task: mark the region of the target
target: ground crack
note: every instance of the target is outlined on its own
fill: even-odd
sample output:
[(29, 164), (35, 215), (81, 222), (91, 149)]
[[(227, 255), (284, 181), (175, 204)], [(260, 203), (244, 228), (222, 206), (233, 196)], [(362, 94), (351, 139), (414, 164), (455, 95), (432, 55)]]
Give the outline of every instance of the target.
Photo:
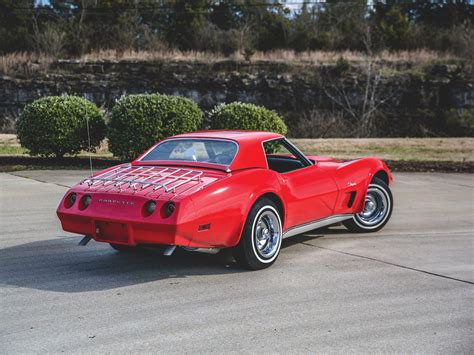
[(35, 181), (46, 184), (56, 185), (56, 186), (68, 188), (68, 189), (72, 187), (65, 185), (57, 183), (45, 181), (30, 177), (23, 176), (21, 175), (17, 175), (13, 173), (6, 173), (12, 176), (18, 177)]
[(302, 244), (321, 249), (327, 250), (338, 253), (347, 255), (377, 262), (397, 267), (430, 275), (439, 277), (456, 281), (469, 284), (474, 285), (474, 282), (469, 281), (456, 278), (427, 271), (425, 270), (415, 268), (394, 263), (374, 258), (357, 254), (350, 253), (325, 247), (314, 245), (304, 242), (300, 243)]

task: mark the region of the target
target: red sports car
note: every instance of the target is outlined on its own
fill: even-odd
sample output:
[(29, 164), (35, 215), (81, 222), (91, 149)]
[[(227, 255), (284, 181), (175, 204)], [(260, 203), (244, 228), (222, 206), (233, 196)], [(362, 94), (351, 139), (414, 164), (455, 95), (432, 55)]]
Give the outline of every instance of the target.
[(84, 235), (83, 244), (92, 239), (108, 243), (117, 250), (129, 250), (139, 245), (164, 245), (166, 255), (170, 255), (177, 246), (190, 250), (218, 250), (224, 248), (233, 248), (235, 258), (243, 266), (250, 269), (261, 269), (269, 266), (277, 259), (283, 239), (321, 227), (342, 222), (349, 230), (356, 232), (374, 232), (380, 230), (389, 220), (393, 206), (393, 199), (389, 186), (393, 178), (386, 165), (377, 158), (366, 158), (345, 162), (318, 156), (306, 156), (285, 137), (274, 133), (250, 131), (204, 131), (173, 136), (158, 143), (132, 162), (107, 169), (87, 178), (70, 189), (60, 203), (57, 212), (64, 230)]

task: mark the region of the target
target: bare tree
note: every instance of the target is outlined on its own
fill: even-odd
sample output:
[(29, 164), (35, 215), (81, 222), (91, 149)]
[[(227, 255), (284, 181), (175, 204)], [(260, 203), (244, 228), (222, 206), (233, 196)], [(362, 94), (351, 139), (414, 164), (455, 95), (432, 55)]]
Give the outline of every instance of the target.
[[(326, 95), (341, 109), (351, 118), (356, 128), (355, 132), (355, 136), (360, 137), (373, 135), (375, 132), (375, 120), (381, 106), (390, 98), (391, 94), (380, 90), (382, 75), (381, 67), (377, 65), (375, 52), (374, 54), (370, 25), (365, 28), (363, 41), (366, 49), (364, 59), (359, 68), (360, 74), (356, 74), (348, 77), (348, 71), (344, 70), (339, 74), (339, 78), (328, 77), (323, 88)], [(364, 79), (359, 81), (359, 75)]]
[(41, 51), (40, 46), (40, 31), (38, 22), (39, 12), (35, 10), (34, 6), (31, 6), (28, 10), (30, 14), (33, 31), (33, 35), (31, 36), (33, 43), (33, 45), (38, 55)]
[(66, 34), (57, 24), (49, 23), (45, 25), (40, 28), (38, 19), (40, 14), (38, 10), (33, 7), (29, 9), (31, 16), (33, 31), (32, 40), (33, 38), (34, 47), (38, 55), (43, 54), (56, 58), (60, 55), (63, 50), (66, 43)]
[(343, 111), (329, 110), (322, 110), (314, 108), (301, 112), (294, 121), (296, 121), (291, 128), (291, 133), (297, 137), (306, 138), (331, 138), (350, 137), (354, 131), (351, 123), (344, 119)]
[(80, 5), (80, 12), (78, 21), (74, 25), (72, 33), (74, 40), (78, 47), (77, 48), (80, 55), (84, 54), (88, 46), (87, 40), (84, 35), (84, 23), (88, 11), (88, 7), (93, 5), (97, 6), (97, 0), (81, 0)]
[(245, 24), (237, 31), (238, 45), (240, 52), (244, 57), (246, 61), (250, 62), (252, 57), (255, 53), (254, 42), (255, 40), (251, 26), (250, 24)]

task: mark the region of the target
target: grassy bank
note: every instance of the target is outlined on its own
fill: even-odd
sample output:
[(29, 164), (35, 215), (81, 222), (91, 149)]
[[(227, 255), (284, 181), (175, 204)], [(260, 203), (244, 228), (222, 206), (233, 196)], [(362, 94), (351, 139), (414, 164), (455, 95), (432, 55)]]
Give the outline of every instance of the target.
[(330, 156), (343, 159), (352, 159), (365, 156), (375, 156), (385, 160), (398, 161), (440, 161), (463, 162), (470, 162), (474, 161), (474, 138), (364, 138), (362, 139), (293, 139), (292, 141), (303, 151), (307, 154)]
[[(184, 51), (167, 49), (155, 51), (130, 51), (102, 50), (85, 54), (72, 60), (79, 63), (100, 63), (106, 61), (128, 61), (150, 63), (164, 61), (214, 63), (227, 61), (242, 62), (248, 62), (244, 55), (239, 51), (227, 56), (218, 53), (194, 51)], [(342, 60), (356, 64), (367, 61), (367, 56), (364, 52), (350, 51), (311, 51), (297, 52), (290, 50), (274, 50), (265, 52), (256, 51), (251, 58), (252, 63), (266, 62), (290, 64), (310, 64), (319, 65), (325, 63), (335, 63)], [(0, 56), (0, 74), (13, 76), (18, 75), (24, 75), (28, 76), (34, 73), (41, 72), (45, 73), (58, 59), (43, 54), (39, 55), (32, 53), (16, 52)], [(463, 59), (451, 54), (421, 49), (410, 51), (382, 51), (376, 55), (375, 60), (386, 65), (396, 65), (409, 62), (411, 66), (421, 66), (431, 63), (449, 63), (462, 61)]]
[[(474, 138), (366, 138), (364, 139), (293, 139), (291, 140), (307, 154), (313, 155), (330, 156), (345, 160), (353, 159), (366, 156), (374, 156), (385, 160), (393, 170), (404, 171), (425, 171), (472, 172), (474, 168)], [(57, 169), (88, 168), (89, 164), (88, 153), (82, 152), (76, 157), (68, 157), (58, 160), (45, 158), (29, 157), (27, 150), (21, 147), (15, 135), (9, 134), (0, 134), (0, 171), (7, 171), (34, 169)], [(104, 142), (96, 153), (92, 154), (94, 167), (99, 168), (110, 166), (119, 163), (106, 148), (108, 143)]]
[[(10, 156), (10, 157), (14, 156), (23, 157), (28, 157), (28, 150), (22, 147), (15, 134), (0, 134), (0, 157)], [(103, 159), (108, 158), (113, 158), (113, 154), (108, 151), (107, 142), (103, 141), (101, 145), (95, 153), (89, 154), (88, 152), (80, 152), (77, 157), (88, 157), (91, 155), (95, 158), (99, 158)]]

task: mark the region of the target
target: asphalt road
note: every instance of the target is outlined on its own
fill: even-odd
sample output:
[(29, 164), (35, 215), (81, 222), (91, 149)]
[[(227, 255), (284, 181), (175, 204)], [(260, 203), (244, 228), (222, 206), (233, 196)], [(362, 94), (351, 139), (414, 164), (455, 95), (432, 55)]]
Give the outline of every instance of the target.
[(0, 353), (89, 352), (180, 352), (248, 353), (369, 352), (474, 353), (473, 327), (474, 323), (473, 290), (474, 180), (472, 175), (440, 174), (395, 174), (394, 192), (396, 207), (391, 221), (380, 233), (364, 235), (349, 234), (342, 227), (313, 232), (287, 240), (277, 262), (267, 270), (252, 272), (240, 270), (228, 255), (209, 255), (180, 252), (168, 259), (151, 250), (129, 255), (118, 254), (107, 245), (91, 242), (85, 247), (78, 246), (79, 237), (62, 231), (54, 211), (67, 186), (87, 175), (85, 171), (32, 171), (15, 174), (0, 174), (1, 211), (0, 252)]

